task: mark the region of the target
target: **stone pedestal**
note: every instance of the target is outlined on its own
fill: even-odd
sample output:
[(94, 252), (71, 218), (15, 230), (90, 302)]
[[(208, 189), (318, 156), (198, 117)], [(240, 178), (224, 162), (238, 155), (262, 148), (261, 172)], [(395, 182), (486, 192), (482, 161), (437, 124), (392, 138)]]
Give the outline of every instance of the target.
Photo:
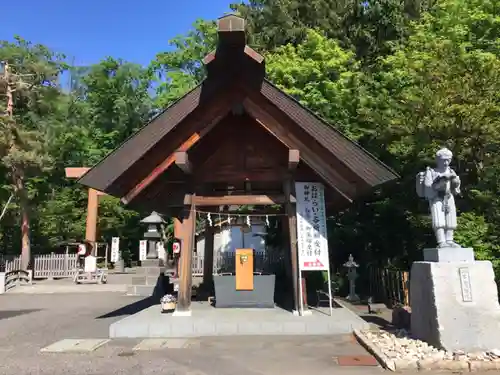
[(114, 269), (115, 273), (124, 273), (125, 271), (125, 264), (123, 259), (119, 259), (118, 261), (114, 263)]
[(434, 346), (448, 350), (464, 350), (470, 352), (489, 349), (500, 348), (500, 308), (492, 264), (488, 261), (474, 261), (472, 249), (425, 249), (424, 254), (426, 259), (436, 259), (440, 261), (432, 261), (414, 262), (411, 271), (410, 291), (411, 319), (411, 330), (414, 337), (425, 341)]
[(128, 295), (148, 296), (153, 296), (161, 298), (164, 294), (169, 280), (164, 275), (165, 268), (162, 266), (163, 262), (159, 259), (151, 259), (147, 260), (141, 261), (141, 267), (138, 267), (136, 275), (132, 279), (132, 285), (128, 285), (127, 292)]
[(471, 248), (429, 248), (423, 250), (424, 261), (429, 262), (473, 262), (475, 261), (473, 249)]

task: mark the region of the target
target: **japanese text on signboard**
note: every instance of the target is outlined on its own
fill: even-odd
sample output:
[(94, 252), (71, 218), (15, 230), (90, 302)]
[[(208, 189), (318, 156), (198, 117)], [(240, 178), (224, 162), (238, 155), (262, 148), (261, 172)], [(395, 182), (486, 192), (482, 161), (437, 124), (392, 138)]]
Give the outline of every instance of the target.
[(316, 183), (296, 182), (297, 212), (297, 232), (299, 263), (300, 270), (327, 270), (329, 265), (328, 248), (326, 226), (326, 217), (324, 197), (324, 186), (320, 183)]

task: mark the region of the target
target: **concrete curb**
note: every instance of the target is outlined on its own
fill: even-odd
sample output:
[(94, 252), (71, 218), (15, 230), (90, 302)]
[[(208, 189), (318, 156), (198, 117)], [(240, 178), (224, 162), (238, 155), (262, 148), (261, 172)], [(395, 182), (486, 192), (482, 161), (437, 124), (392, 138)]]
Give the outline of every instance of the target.
[(360, 331), (355, 329), (353, 332), (355, 336), (362, 346), (376, 358), (380, 362), (381, 366), (392, 371), (396, 371), (395, 361), (390, 359), (378, 349), (379, 348)]
[(500, 370), (500, 362), (498, 361), (481, 361), (473, 360), (468, 362), (470, 372), (483, 371), (487, 371)]
[(440, 371), (461, 372), (469, 372), (469, 361), (447, 360), (439, 360), (425, 359), (418, 361), (418, 367), (419, 371)]
[[(348, 307), (341, 301), (338, 299), (334, 298), (333, 301), (349, 313), (354, 317), (356, 317), (361, 322), (365, 323), (365, 329), (369, 329), (370, 328), (370, 324), (368, 323), (355, 312), (353, 311)], [(350, 327), (354, 330), (360, 330), (353, 327)]]

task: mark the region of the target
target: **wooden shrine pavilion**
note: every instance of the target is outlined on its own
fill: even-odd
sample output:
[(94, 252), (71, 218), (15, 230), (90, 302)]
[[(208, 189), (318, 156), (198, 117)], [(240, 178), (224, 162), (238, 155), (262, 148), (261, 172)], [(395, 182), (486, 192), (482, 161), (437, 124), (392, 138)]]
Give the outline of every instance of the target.
[(228, 205), (284, 205), (288, 220), (295, 309), (298, 310), (298, 285), (296, 212), (294, 191), (295, 181), (321, 182), (325, 188), (325, 203), (327, 211), (332, 212), (379, 185), (395, 179), (397, 175), (369, 153), (311, 112), (266, 79), (264, 57), (246, 45), (245, 20), (233, 15), (227, 15), (218, 20), (218, 48), (203, 59), (207, 74), (204, 81), (158, 115), (124, 143), (79, 179), (81, 184), (121, 199), (124, 204), (143, 210), (154, 210), (175, 218), (175, 236), (182, 240), (179, 292), (177, 311), (189, 313), (192, 281), (191, 268), (195, 228), (195, 208), (218, 210)]

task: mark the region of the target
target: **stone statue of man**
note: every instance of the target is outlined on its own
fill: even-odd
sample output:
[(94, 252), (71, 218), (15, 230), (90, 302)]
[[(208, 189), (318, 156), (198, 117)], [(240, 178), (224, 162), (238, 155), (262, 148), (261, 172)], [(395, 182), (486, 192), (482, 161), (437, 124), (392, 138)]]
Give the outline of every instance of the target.
[(417, 176), (417, 192), (419, 196), (427, 199), (429, 203), (433, 227), (439, 248), (446, 247), (462, 247), (454, 241), (454, 231), (457, 226), (456, 208), (455, 204), (454, 195), (460, 194), (460, 179), (450, 165), (453, 156), (451, 151), (446, 148), (442, 148), (436, 154), (436, 167), (432, 169), (428, 167), (425, 172), (420, 172)]

